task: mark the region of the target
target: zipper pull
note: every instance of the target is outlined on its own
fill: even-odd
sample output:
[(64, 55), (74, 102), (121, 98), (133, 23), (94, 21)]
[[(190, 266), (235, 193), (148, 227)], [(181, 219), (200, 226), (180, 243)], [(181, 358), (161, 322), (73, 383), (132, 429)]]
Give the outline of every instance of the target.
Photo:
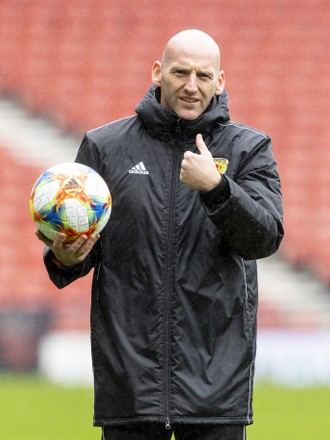
[(167, 429), (171, 429), (170, 421), (169, 418), (166, 418), (165, 421), (165, 428)]

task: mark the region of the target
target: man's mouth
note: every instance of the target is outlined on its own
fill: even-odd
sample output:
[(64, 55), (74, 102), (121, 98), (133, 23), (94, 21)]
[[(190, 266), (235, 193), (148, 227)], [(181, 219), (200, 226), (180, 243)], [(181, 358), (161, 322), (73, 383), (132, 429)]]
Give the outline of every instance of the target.
[(188, 103), (194, 103), (198, 102), (198, 99), (194, 98), (185, 97), (181, 97), (181, 100)]

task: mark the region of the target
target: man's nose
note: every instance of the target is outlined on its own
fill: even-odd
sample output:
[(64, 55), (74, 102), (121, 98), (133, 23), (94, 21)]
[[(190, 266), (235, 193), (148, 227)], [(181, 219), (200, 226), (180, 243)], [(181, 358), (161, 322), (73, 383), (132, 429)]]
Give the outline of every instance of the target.
[(192, 73), (192, 75), (191, 73), (187, 79), (187, 82), (185, 87), (188, 94), (194, 94), (196, 93), (198, 89), (197, 84), (197, 79), (196, 74)]

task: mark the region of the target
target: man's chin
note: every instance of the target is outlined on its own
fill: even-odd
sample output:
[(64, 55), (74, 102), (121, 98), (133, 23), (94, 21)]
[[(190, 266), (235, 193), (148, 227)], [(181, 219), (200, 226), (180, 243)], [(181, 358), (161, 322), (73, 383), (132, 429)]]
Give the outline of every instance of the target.
[(200, 116), (201, 112), (193, 110), (183, 110), (181, 109), (176, 112), (176, 113), (180, 118), (185, 120), (192, 121), (196, 119)]

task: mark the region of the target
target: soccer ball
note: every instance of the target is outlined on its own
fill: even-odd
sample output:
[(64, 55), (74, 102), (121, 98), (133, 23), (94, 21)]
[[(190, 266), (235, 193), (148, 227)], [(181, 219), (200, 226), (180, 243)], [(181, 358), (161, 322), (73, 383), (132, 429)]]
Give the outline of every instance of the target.
[(58, 232), (66, 234), (66, 239), (64, 243), (71, 243), (83, 234), (87, 236), (99, 233), (106, 225), (111, 214), (112, 200), (110, 190), (102, 177), (94, 170), (88, 166), (71, 162), (56, 165), (48, 169), (37, 179), (32, 188), (30, 199), (30, 211), (37, 228), (49, 239), (54, 240)]

